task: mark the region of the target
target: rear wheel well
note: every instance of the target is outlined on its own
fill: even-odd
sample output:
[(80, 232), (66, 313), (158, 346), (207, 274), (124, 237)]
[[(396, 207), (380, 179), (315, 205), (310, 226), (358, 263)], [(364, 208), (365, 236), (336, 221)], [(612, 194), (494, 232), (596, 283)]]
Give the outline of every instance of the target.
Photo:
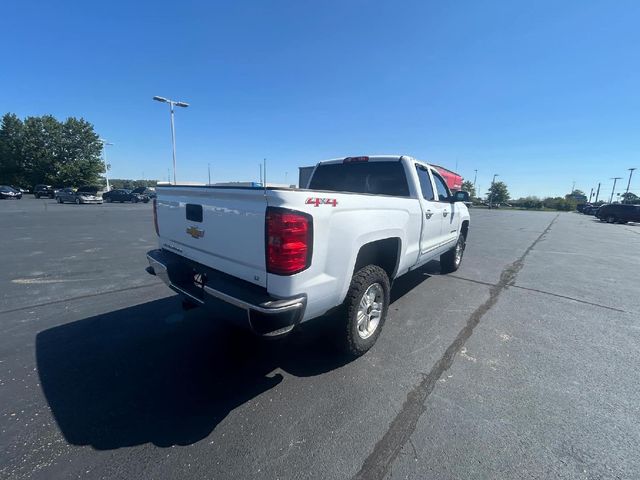
[(357, 257), (354, 269), (354, 274), (362, 268), (368, 265), (376, 265), (382, 268), (387, 274), (390, 280), (394, 278), (397, 268), (400, 251), (401, 242), (399, 238), (387, 238), (366, 244), (361, 247)]
[(467, 238), (469, 226), (469, 222), (468, 220), (464, 220), (461, 227), (461, 235), (463, 235), (466, 241)]

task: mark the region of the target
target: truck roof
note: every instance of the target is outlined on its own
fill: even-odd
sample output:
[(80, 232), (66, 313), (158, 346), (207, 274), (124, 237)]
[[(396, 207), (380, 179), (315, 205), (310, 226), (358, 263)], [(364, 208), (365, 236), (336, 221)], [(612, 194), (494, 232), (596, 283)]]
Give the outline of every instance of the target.
[[(343, 163), (346, 160), (350, 160), (355, 162), (360, 161), (376, 162), (393, 161), (399, 161), (404, 155), (366, 155), (368, 156), (363, 156), (345, 157), (330, 159), (318, 162), (318, 165)], [(366, 159), (368, 160), (358, 160), (361, 159)]]

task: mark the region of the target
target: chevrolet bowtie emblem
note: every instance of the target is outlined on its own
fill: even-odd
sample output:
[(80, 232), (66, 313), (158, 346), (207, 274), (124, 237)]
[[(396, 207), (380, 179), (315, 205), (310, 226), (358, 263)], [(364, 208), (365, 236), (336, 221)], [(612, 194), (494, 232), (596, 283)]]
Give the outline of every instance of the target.
[(193, 237), (194, 238), (200, 238), (204, 237), (205, 231), (198, 228), (199, 227), (193, 226), (191, 226), (186, 229), (186, 233)]

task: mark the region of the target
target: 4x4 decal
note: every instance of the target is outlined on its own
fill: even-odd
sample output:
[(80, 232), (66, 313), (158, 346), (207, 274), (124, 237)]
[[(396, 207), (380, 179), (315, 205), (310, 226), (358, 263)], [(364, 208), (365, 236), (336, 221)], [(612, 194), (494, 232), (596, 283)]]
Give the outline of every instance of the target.
[(315, 198), (311, 197), (306, 199), (306, 204), (313, 204), (316, 208), (320, 205), (331, 205), (336, 208), (338, 201), (334, 198)]

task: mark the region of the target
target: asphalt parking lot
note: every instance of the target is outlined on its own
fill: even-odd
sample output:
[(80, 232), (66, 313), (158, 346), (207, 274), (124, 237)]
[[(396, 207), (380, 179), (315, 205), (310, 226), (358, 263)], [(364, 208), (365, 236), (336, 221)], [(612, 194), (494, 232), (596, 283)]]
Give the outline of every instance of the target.
[(1, 248), (0, 297), (0, 478), (197, 478), (440, 479), (457, 478), (638, 478), (640, 467), (640, 286), (640, 224), (611, 225), (574, 213), (473, 210), (468, 246), (460, 271), (441, 277), (437, 261), (396, 281), (390, 315), (378, 343), (367, 355), (350, 362), (336, 352), (324, 334), (312, 325), (287, 341), (265, 343), (240, 335), (201, 310), (182, 312), (177, 297), (155, 278), (145, 274), (145, 252), (155, 246), (150, 204), (61, 205), (27, 196), (21, 201), (0, 201)]

